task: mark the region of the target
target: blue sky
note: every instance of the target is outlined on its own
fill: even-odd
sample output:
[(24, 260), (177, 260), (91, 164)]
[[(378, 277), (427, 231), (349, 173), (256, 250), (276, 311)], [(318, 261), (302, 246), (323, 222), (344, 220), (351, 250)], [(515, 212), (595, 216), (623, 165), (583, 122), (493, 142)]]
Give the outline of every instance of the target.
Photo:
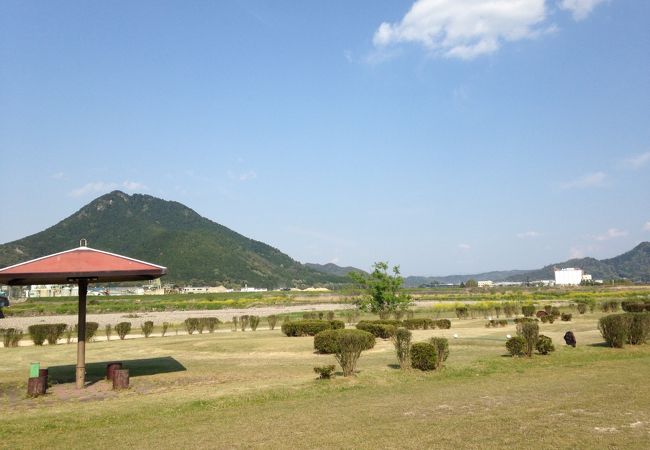
[(4, 0), (0, 5), (0, 152), (3, 178), (0, 243), (15, 240), (55, 224), (98, 196), (117, 188), (183, 202), (200, 214), (248, 236), (269, 243), (301, 261), (370, 267), (378, 259), (401, 265), (404, 274), (433, 275), (537, 267), (574, 256), (612, 257), (650, 237), (650, 1), (603, 0), (244, 1), (240, 2), (176, 1), (49, 2)]

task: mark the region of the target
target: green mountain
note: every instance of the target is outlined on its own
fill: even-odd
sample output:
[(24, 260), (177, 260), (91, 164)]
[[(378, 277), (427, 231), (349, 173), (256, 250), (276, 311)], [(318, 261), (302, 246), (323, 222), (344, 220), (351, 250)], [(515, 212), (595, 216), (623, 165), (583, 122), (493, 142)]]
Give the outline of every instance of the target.
[(354, 272), (363, 274), (367, 274), (367, 272), (357, 268), (349, 266), (347, 267), (342, 267), (337, 265), (333, 263), (322, 264), (312, 263), (305, 263), (305, 266), (317, 271), (325, 274), (338, 276), (342, 277), (346, 277), (350, 272)]
[(573, 259), (567, 261), (546, 266), (541, 269), (527, 272), (508, 277), (508, 281), (522, 281), (531, 280), (554, 279), (554, 269), (572, 267), (583, 269), (586, 273), (591, 274), (593, 279), (599, 279), (608, 280), (625, 278), (633, 281), (642, 282), (650, 282), (650, 242), (642, 242), (631, 250), (614, 258), (599, 260), (589, 257), (585, 258)]
[(243, 236), (221, 225), (201, 216), (191, 209), (177, 202), (164, 200), (141, 194), (128, 195), (118, 190), (96, 199), (59, 223), (41, 232), (0, 246), (0, 268), (78, 246), (80, 238), (86, 238), (90, 247), (120, 254), (166, 266), (169, 272), (164, 281), (198, 285), (207, 284), (224, 284), (228, 286), (283, 287), (317, 285), (346, 282), (345, 278), (316, 271), (294, 260), (279, 250), (261, 242)]

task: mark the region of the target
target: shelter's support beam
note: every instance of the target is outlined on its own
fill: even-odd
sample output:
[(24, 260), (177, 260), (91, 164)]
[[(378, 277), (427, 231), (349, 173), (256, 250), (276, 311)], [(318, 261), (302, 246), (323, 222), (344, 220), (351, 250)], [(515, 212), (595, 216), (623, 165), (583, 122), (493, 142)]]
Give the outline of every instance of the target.
[(76, 377), (76, 389), (83, 389), (85, 382), (85, 347), (86, 325), (86, 300), (87, 296), (88, 280), (84, 279), (80, 279), (78, 282), (79, 291), (78, 298), (78, 331), (77, 354)]

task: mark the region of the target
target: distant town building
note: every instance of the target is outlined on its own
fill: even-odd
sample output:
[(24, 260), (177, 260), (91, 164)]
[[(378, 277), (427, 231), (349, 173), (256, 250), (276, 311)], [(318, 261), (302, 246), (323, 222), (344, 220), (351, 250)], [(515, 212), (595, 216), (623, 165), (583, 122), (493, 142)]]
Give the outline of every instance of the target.
[(478, 287), (493, 287), (494, 285), (493, 281), (489, 280), (481, 280), (479, 281), (478, 282)]
[(213, 287), (209, 286), (195, 287), (190, 286), (186, 287), (180, 288), (180, 293), (185, 294), (193, 294), (216, 293), (221, 293), (232, 292), (232, 289), (228, 289), (223, 286), (219, 286)]
[(580, 285), (585, 275), (584, 271), (582, 269), (574, 268), (565, 268), (561, 269), (555, 269), (555, 284), (560, 286), (565, 285)]

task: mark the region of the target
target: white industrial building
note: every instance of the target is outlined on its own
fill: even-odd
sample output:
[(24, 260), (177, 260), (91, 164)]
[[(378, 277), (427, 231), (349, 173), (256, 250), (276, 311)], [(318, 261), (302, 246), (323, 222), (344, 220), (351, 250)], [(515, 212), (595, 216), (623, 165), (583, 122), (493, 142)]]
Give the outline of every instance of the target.
[(584, 271), (582, 269), (574, 268), (565, 268), (561, 269), (555, 269), (555, 285), (580, 285), (585, 275)]

